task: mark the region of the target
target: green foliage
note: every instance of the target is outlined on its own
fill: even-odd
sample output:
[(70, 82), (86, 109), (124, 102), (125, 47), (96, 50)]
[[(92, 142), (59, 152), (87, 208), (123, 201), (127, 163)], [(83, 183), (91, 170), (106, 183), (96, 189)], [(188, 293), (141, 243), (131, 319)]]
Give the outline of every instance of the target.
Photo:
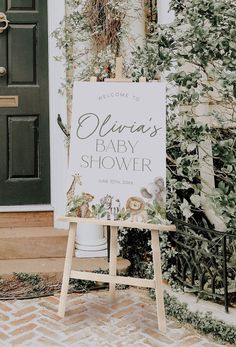
[(20, 272), (13, 272), (14, 276), (20, 281), (22, 282), (26, 282), (32, 285), (33, 286), (35, 286), (39, 284), (41, 280), (41, 277), (37, 274), (31, 274)]
[(76, 211), (83, 203), (87, 203), (86, 202), (82, 197), (82, 195), (75, 195), (69, 203), (67, 215), (70, 216), (76, 216)]
[[(222, 216), (228, 232), (236, 233), (236, 192), (235, 188), (236, 176), (236, 133), (235, 129), (236, 117), (235, 99), (236, 95), (236, 48), (235, 44), (236, 22), (236, 4), (234, 0), (171, 0), (171, 8), (175, 13), (175, 22), (165, 25), (158, 25), (152, 35), (148, 38), (144, 47), (137, 47), (132, 54), (132, 61), (130, 65), (130, 74), (135, 82), (142, 74), (149, 80), (159, 80), (161, 75), (168, 81), (167, 90), (167, 212), (180, 219), (205, 227), (213, 227), (214, 220), (209, 220), (205, 210), (209, 205), (217, 216)], [(200, 171), (203, 165), (210, 168), (212, 160), (214, 167), (214, 179), (216, 187), (210, 194), (206, 195), (207, 207), (203, 205), (202, 195), (203, 187)], [(163, 270), (166, 278), (172, 279), (176, 269), (172, 267), (171, 257), (164, 256), (163, 261)], [(228, 253), (232, 270), (235, 274), (235, 262), (236, 252), (231, 243), (228, 247)], [(162, 253), (173, 254), (171, 245), (168, 241), (162, 248)], [(212, 145), (212, 153), (205, 148), (205, 142), (210, 140)], [(129, 239), (125, 241), (133, 245), (134, 252), (138, 241)], [(149, 264), (144, 271), (148, 277), (152, 270)], [(143, 267), (141, 254), (135, 261)], [(143, 243), (143, 254), (147, 253), (147, 246)], [(201, 163), (198, 157), (201, 151)], [(128, 255), (133, 253), (129, 248)]]
[(97, 205), (92, 205), (92, 210), (94, 217), (95, 215), (97, 219), (102, 218), (106, 216), (107, 212), (103, 205), (101, 204), (95, 204)]
[[(119, 240), (121, 256), (125, 258), (130, 260), (131, 264), (129, 269), (129, 273), (133, 276), (144, 278), (153, 278), (153, 267), (152, 258), (151, 239), (150, 230), (141, 230), (124, 228), (119, 230)], [(173, 279), (175, 272), (175, 266), (172, 265), (176, 252), (172, 246), (167, 233), (162, 233), (160, 236), (160, 242), (162, 261), (162, 267), (163, 277), (169, 281), (174, 287), (178, 287), (176, 283), (174, 283)]]
[[(70, 279), (69, 283), (71, 287), (70, 291), (75, 292), (88, 292), (91, 290), (97, 289), (101, 289), (108, 288), (108, 283), (104, 283), (100, 282), (84, 280), (76, 279)], [(99, 269), (95, 271), (94, 272), (94, 273), (103, 274), (109, 274), (109, 270), (105, 270)], [(120, 290), (125, 289), (129, 286), (116, 284), (116, 289)], [(119, 275), (122, 276), (127, 276), (127, 273), (120, 272)]]
[[(84, 196), (83, 195), (75, 195), (70, 202), (67, 209), (68, 210), (67, 215), (70, 216), (77, 216), (77, 212), (80, 207), (84, 204), (87, 204), (88, 202)], [(97, 218), (102, 218), (106, 216), (107, 212), (103, 205), (101, 204), (97, 204), (91, 206), (92, 215)]]
[(216, 176), (215, 179), (217, 187), (212, 198), (215, 204), (217, 210), (221, 212), (219, 213), (224, 216), (224, 220), (227, 226), (229, 231), (236, 232), (236, 189), (235, 185), (236, 179), (236, 133), (235, 129), (226, 129), (217, 132), (217, 137), (213, 143), (213, 152)]
[[(158, 25), (156, 30), (148, 40), (143, 48), (138, 47), (133, 53), (133, 60), (130, 66), (131, 75), (135, 81), (143, 73), (148, 80), (157, 79), (163, 72), (168, 82), (167, 151), (167, 182), (168, 186), (167, 201), (167, 210), (179, 218), (196, 223), (203, 226), (210, 226), (212, 221), (208, 221), (202, 208), (201, 198), (202, 184), (200, 172), (199, 150), (205, 151), (204, 140), (210, 140), (212, 144), (213, 157), (206, 151), (202, 161), (206, 163), (213, 159), (216, 189), (208, 198), (212, 203), (216, 215), (222, 216), (228, 229), (235, 233), (235, 225), (236, 205), (234, 184), (236, 176), (235, 116), (236, 76), (236, 47), (235, 43), (236, 23), (236, 4), (234, 0), (172, 0), (170, 8), (175, 12), (175, 21), (167, 25)], [(205, 106), (210, 103), (210, 108)], [(209, 126), (204, 123), (208, 122)]]
[(92, 289), (96, 287), (96, 283), (95, 281), (91, 281), (75, 279), (70, 279), (69, 282), (70, 287), (71, 285), (71, 290), (77, 292), (88, 292)]
[(125, 220), (129, 218), (130, 217), (130, 213), (123, 207), (118, 213), (117, 215), (117, 219), (120, 220)]
[(31, 274), (20, 272), (15, 273), (14, 271), (14, 275), (19, 281), (24, 282), (31, 285), (34, 292), (39, 292), (42, 290), (42, 286), (44, 286), (42, 282), (42, 278), (37, 274)]
[(159, 224), (168, 224), (168, 222), (166, 219), (166, 212), (165, 208), (161, 207), (155, 199), (152, 203), (146, 203), (146, 208), (148, 219), (148, 223)]
[[(120, 46), (124, 36), (128, 36), (129, 30), (127, 23), (129, 4), (126, 0), (75, 0), (77, 1), (66, 0), (67, 11), (66, 15), (61, 21), (58, 27), (52, 34), (56, 41), (57, 45), (60, 50), (60, 54), (54, 59), (64, 62), (66, 71), (66, 81), (62, 83), (60, 93), (67, 93), (68, 97), (72, 98), (72, 89), (74, 80), (83, 80), (88, 81), (91, 76), (96, 76), (98, 81), (102, 81), (106, 78), (114, 77), (115, 69), (115, 59), (120, 53)], [(140, 6), (141, 0), (137, 1), (137, 7)], [(137, 17), (140, 12), (137, 10)]]
[(232, 344), (236, 344), (236, 327), (230, 326), (223, 322), (215, 319), (212, 317), (212, 313), (210, 312), (204, 314), (199, 312), (191, 312), (188, 307), (186, 303), (180, 303), (176, 298), (172, 296), (167, 293), (166, 292), (164, 297), (165, 303), (166, 313), (168, 316), (175, 317), (179, 321), (184, 323), (191, 324), (194, 328), (203, 333), (212, 335), (216, 339), (218, 339), (223, 342), (227, 342)]

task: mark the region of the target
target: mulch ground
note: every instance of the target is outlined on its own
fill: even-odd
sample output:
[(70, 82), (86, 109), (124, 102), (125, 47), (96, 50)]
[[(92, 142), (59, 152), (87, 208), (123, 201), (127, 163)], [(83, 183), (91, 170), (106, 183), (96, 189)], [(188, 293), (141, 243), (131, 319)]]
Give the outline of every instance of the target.
[[(5, 279), (0, 279), (0, 300), (19, 300), (36, 298), (41, 297), (54, 295), (56, 293), (60, 293), (61, 287), (61, 282), (54, 276), (42, 276), (35, 274), (16, 273), (12, 275), (12, 277)], [(71, 279), (70, 281), (68, 293), (83, 292), (87, 292), (91, 290), (103, 289), (109, 287), (105, 284), (98, 284), (94, 282), (91, 282)]]
[(41, 277), (37, 275), (25, 277), (20, 277), (14, 274), (11, 278), (7, 279), (0, 279), (0, 300), (28, 299), (44, 296), (54, 295), (55, 292), (60, 292), (61, 286), (61, 282), (54, 278), (46, 277)]

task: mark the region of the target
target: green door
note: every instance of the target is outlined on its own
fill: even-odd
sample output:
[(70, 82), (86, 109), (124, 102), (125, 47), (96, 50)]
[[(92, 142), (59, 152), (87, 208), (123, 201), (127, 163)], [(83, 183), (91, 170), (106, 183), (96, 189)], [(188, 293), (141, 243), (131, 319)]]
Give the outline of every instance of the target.
[[(47, 22), (47, 0), (0, 0), (0, 205), (49, 204), (50, 200), (49, 118), (48, 107), (48, 58), (47, 43), (48, 39)], [(9, 22), (8, 28), (4, 29), (7, 25), (4, 15)]]

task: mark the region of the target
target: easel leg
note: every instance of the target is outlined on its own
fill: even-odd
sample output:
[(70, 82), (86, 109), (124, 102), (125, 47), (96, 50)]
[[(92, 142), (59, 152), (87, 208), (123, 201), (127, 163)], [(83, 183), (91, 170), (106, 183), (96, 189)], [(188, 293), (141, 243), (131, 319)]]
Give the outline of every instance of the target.
[(107, 233), (107, 242), (108, 254), (107, 252), (108, 256), (108, 264), (110, 261), (110, 235), (111, 233), (110, 226), (108, 226), (106, 227)]
[(154, 277), (155, 285), (156, 300), (157, 310), (157, 317), (159, 330), (164, 333), (166, 332), (166, 321), (164, 303), (164, 299), (162, 281), (161, 260), (160, 246), (159, 239), (159, 232), (157, 231), (151, 230), (152, 245), (153, 255)]
[(74, 249), (75, 240), (77, 225), (77, 223), (70, 223), (69, 234), (67, 244), (66, 256), (65, 261), (64, 268), (62, 285), (59, 304), (58, 315), (63, 318), (65, 314), (65, 308), (69, 282), (72, 264), (72, 260)]
[[(117, 267), (117, 233), (118, 235), (117, 227), (111, 227), (110, 244), (110, 255), (109, 270), (109, 274), (110, 276), (114, 276), (116, 275)], [(115, 293), (115, 283), (110, 283), (109, 286), (109, 291), (112, 297)]]

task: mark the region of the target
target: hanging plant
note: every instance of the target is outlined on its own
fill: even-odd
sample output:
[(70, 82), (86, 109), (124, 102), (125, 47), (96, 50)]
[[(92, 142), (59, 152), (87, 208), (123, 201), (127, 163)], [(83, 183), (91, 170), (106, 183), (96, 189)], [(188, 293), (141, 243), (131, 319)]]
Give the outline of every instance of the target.
[(158, 19), (157, 16), (158, 13), (157, 10), (158, 3), (157, 5), (157, 0), (146, 0), (144, 1), (145, 17), (145, 32), (147, 37), (149, 37), (154, 31), (156, 27)]
[(84, 8), (84, 15), (87, 20), (88, 27), (91, 33), (91, 37), (93, 46), (96, 52), (100, 52), (104, 50), (109, 46), (113, 52), (117, 55), (119, 54), (121, 36), (122, 26), (124, 20), (127, 7), (124, 1), (96, 0), (90, 0), (86, 2)]
[(51, 35), (56, 39), (57, 45), (60, 49), (61, 53), (56, 59), (65, 63), (67, 75), (66, 81), (62, 85), (60, 92), (66, 91), (68, 96), (71, 96), (71, 91), (74, 80), (89, 80), (91, 76), (96, 76), (98, 81), (102, 81), (106, 78), (114, 77), (115, 58), (120, 54), (120, 48), (122, 39), (127, 33), (127, 23), (126, 18), (128, 9), (130, 4), (124, 0), (81, 0), (71, 1), (67, 1), (67, 13), (61, 22), (59, 27)]

